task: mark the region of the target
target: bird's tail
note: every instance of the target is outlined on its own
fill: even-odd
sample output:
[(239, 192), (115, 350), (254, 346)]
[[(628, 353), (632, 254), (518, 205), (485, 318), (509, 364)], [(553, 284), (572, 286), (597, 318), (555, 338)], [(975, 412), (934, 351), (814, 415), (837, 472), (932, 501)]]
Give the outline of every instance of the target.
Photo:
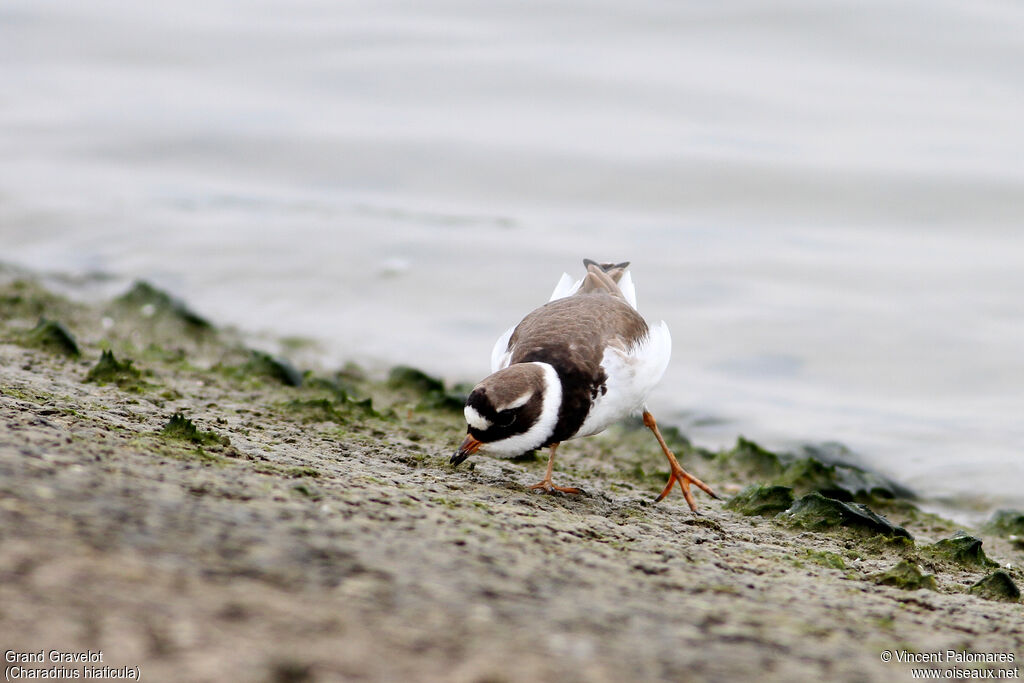
[(584, 293), (602, 292), (625, 299), (626, 298), (619, 286), (620, 281), (626, 272), (629, 262), (624, 262), (616, 264), (610, 263), (598, 263), (589, 259), (584, 259), (583, 263), (587, 269), (587, 274), (583, 279), (577, 292)]
[(590, 259), (584, 259), (583, 263), (586, 269), (590, 272), (592, 266), (606, 274), (617, 284), (630, 264), (629, 261), (618, 263), (599, 263)]

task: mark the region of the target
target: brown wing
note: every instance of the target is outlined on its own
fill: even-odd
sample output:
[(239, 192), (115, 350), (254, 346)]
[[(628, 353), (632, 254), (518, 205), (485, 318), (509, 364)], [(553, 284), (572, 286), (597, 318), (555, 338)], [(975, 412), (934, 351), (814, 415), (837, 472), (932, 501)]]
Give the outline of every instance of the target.
[(577, 363), (589, 364), (589, 359), (598, 364), (606, 346), (615, 346), (628, 351), (645, 338), (649, 329), (643, 318), (622, 297), (603, 292), (582, 292), (550, 302), (528, 314), (515, 329), (509, 341), (512, 363), (529, 362), (536, 359), (525, 357), (537, 353), (563, 352), (572, 356)]
[(514, 330), (507, 347), (512, 351), (510, 363), (529, 362), (528, 355), (554, 353), (557, 360), (565, 359), (576, 365), (589, 368), (600, 362), (605, 347), (616, 346), (628, 351), (648, 334), (647, 324), (626, 299), (617, 285), (630, 262), (601, 264), (589, 259), (583, 259), (588, 272), (576, 294), (550, 302), (527, 315)]

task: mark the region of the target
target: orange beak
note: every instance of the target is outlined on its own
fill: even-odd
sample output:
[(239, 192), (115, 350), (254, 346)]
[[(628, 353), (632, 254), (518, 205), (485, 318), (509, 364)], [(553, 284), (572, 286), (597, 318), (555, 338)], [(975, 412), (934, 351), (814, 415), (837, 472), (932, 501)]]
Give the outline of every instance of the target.
[(478, 440), (468, 433), (458, 451), (451, 457), (450, 462), (455, 467), (471, 455), (477, 452), (482, 445), (482, 442)]

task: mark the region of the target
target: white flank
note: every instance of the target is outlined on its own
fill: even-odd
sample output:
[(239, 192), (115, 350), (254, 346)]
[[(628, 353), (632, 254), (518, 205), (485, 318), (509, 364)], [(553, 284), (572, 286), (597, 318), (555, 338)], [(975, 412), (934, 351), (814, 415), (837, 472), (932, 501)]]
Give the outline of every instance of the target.
[(666, 370), (671, 354), (671, 337), (667, 324), (663, 321), (650, 329), (647, 338), (629, 353), (617, 348), (606, 348), (601, 364), (607, 376), (605, 394), (598, 395), (590, 412), (581, 427), (571, 438), (576, 438), (595, 434), (627, 416), (641, 411), (651, 390), (657, 385)]
[(473, 428), (479, 431), (485, 431), (490, 427), (492, 423), (481, 415), (472, 407), (467, 405), (464, 409), (464, 415), (468, 424)]
[(543, 369), (545, 377), (541, 412), (537, 420), (527, 431), (502, 440), (482, 444), (481, 450), (490, 454), (509, 457), (516, 456), (539, 447), (552, 435), (557, 422), (562, 396), (562, 386), (556, 371), (550, 364), (537, 362), (535, 364)]

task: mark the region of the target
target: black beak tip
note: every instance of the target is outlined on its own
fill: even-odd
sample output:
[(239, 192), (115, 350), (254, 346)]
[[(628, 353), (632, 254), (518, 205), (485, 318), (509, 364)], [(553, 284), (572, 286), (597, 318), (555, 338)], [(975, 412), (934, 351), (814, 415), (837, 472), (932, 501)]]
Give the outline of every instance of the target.
[(455, 467), (456, 467), (468, 458), (468, 454), (459, 451), (451, 456), (450, 460), (450, 464)]

